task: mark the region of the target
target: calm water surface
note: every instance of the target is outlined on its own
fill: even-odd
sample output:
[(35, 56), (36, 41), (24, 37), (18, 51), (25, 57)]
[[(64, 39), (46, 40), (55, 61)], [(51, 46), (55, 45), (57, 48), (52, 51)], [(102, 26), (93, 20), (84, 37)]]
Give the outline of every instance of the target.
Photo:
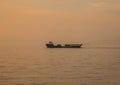
[(120, 48), (114, 47), (86, 47), (79, 49), (48, 49), (44, 47), (36, 46), (28, 46), (24, 47), (24, 46), (9, 47), (1, 46), (0, 49), (0, 85), (120, 85)]

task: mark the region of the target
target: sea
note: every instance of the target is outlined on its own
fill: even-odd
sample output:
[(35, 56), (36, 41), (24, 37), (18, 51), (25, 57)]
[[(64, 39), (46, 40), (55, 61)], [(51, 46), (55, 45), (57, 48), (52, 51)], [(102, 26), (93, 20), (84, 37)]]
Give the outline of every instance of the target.
[(0, 85), (120, 85), (120, 44), (119, 46), (109, 45), (108, 44), (104, 45), (105, 44), (97, 45), (92, 45), (88, 43), (81, 48), (55, 48), (51, 49), (45, 47), (44, 43), (41, 44), (43, 45), (26, 45), (10, 46), (8, 45), (0, 46)]

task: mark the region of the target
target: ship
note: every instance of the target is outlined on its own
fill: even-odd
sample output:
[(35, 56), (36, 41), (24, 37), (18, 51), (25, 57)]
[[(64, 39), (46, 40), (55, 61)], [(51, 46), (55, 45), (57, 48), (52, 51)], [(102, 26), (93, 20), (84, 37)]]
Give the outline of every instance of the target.
[(46, 47), (49, 48), (81, 48), (82, 44), (66, 44), (62, 45), (60, 44), (54, 45), (54, 43), (50, 41), (50, 42), (46, 44)]

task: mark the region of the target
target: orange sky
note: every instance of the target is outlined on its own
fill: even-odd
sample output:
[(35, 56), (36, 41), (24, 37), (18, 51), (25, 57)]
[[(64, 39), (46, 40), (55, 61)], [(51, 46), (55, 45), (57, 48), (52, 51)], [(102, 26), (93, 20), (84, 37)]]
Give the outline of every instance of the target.
[(35, 42), (43, 41), (47, 41), (52, 40), (58, 42), (63, 41), (77, 42), (81, 41), (98, 40), (105, 40), (107, 41), (114, 40), (118, 41), (120, 38), (120, 1), (118, 0), (111, 1), (107, 0), (96, 0), (98, 1), (90, 0), (81, 1), (79, 0), (62, 0), (60, 1), (52, 0), (6, 0), (1, 0), (0, 3), (0, 11), (1, 9), (0, 18), (0, 40), (5, 42), (7, 41), (8, 43), (14, 41), (12, 42), (19, 41), (26, 41), (24, 42), (31, 41), (37, 41)]

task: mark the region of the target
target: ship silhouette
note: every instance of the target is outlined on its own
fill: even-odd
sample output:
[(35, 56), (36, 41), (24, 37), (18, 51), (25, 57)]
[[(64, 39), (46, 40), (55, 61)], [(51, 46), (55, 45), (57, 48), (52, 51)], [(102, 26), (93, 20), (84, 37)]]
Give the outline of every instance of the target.
[(54, 45), (54, 43), (50, 41), (50, 42), (46, 44), (46, 47), (49, 48), (81, 48), (82, 44), (66, 44), (62, 45), (60, 44)]

